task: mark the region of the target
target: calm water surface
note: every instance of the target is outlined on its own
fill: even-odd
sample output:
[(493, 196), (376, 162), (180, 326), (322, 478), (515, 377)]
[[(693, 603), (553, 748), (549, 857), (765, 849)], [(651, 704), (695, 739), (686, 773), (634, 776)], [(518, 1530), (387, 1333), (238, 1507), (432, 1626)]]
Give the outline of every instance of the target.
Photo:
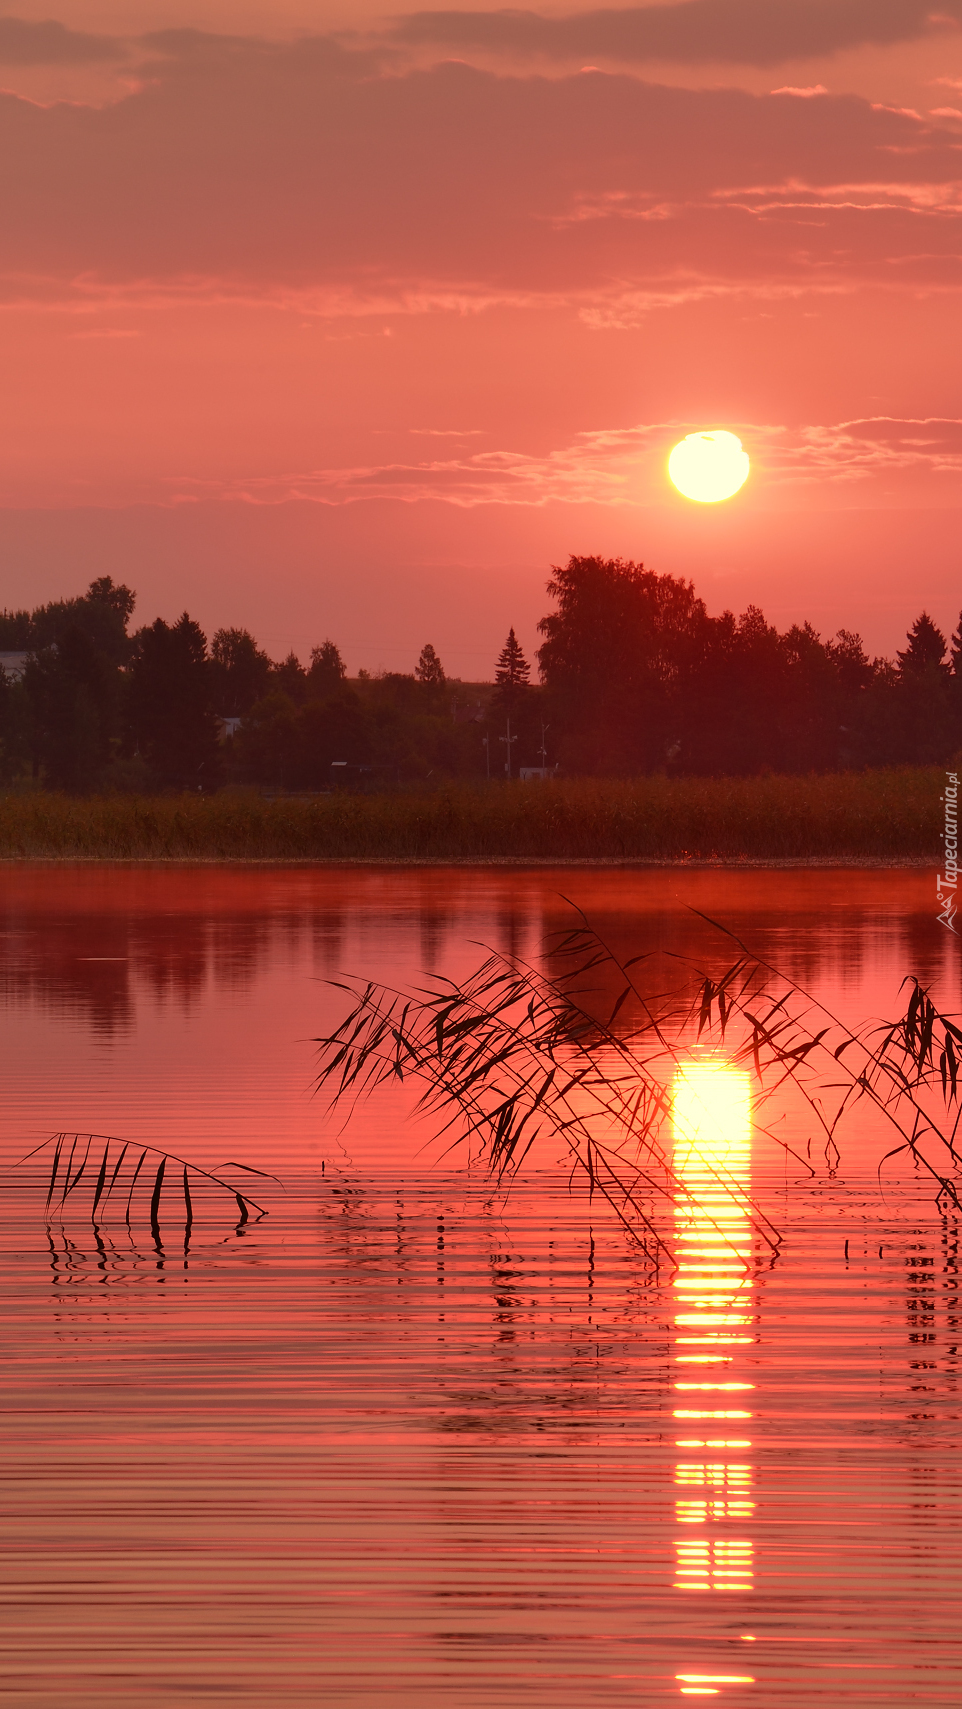
[(872, 1176), (881, 1138), (860, 1132), (833, 1174), (813, 1149), (814, 1176), (793, 1175), (757, 1141), (743, 1168), (784, 1237), (778, 1262), (745, 1229), (728, 1231), (748, 1256), (741, 1274), (703, 1270), (711, 1211), (694, 1176), (669, 1233), (681, 1268), (660, 1270), (542, 1156), (507, 1196), (441, 1156), (400, 1097), (365, 1108), (343, 1132), (312, 1097), (313, 1037), (342, 1012), (343, 998), (324, 982), (344, 971), (415, 982), (423, 971), (467, 972), (486, 943), (534, 954), (573, 897), (629, 955), (657, 944), (723, 964), (728, 948), (690, 909), (711, 913), (850, 1017), (895, 1011), (901, 975), (914, 971), (958, 1009), (957, 946), (935, 922), (933, 875), (914, 871), (562, 871), (20, 866), (2, 872), (3, 1156), (7, 1164), (55, 1129), (90, 1130), (165, 1145), (211, 1167), (229, 1158), (276, 1171), (287, 1189), (266, 1185), (270, 1216), (243, 1226), (209, 1206), (186, 1237), (182, 1217), (92, 1223), (78, 1211), (47, 1225), (37, 1169), (6, 1172), (0, 1235), (4, 1383), (1, 1695), (10, 1704), (147, 1709), (224, 1700), (241, 1705), (446, 1705), (476, 1709), (675, 1704), (699, 1696), (739, 1709), (819, 1702), (867, 1706), (959, 1703), (958, 1229), (911, 1175)]

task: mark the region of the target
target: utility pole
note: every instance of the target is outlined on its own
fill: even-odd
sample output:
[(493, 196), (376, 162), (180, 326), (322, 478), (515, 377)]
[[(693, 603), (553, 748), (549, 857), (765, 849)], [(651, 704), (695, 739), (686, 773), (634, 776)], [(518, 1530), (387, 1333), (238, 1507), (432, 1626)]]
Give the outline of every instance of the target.
[(541, 724), (541, 745), (539, 751), (543, 770), (547, 768), (547, 760), (546, 758), (547, 752), (545, 739), (547, 730), (550, 726), (546, 725), (542, 719)]
[(510, 780), (512, 775), (511, 766), (511, 745), (519, 739), (511, 734), (510, 716), (506, 721), (506, 726), (507, 734), (499, 738), (500, 742), (506, 745), (506, 753), (505, 770), (507, 778)]
[(486, 755), (486, 775), (487, 781), (490, 781), (490, 738), (489, 734), (485, 734), (482, 739)]

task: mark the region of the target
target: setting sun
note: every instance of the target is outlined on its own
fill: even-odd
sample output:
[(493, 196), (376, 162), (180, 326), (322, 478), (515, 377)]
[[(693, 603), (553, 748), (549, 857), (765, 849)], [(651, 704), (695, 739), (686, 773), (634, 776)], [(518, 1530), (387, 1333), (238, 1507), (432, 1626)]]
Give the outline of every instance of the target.
[(731, 497), (742, 487), (748, 476), (750, 467), (749, 458), (737, 436), (726, 431), (718, 430), (690, 434), (673, 448), (668, 460), (668, 471), (673, 484), (685, 497), (701, 503), (714, 503)]

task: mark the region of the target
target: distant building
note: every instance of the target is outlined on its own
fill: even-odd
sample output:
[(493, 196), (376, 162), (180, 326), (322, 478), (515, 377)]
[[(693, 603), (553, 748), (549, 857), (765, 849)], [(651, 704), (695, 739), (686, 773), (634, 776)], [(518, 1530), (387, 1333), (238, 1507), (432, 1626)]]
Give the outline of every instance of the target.
[(217, 717), (219, 740), (224, 741), (232, 739), (240, 728), (242, 721), (241, 716)]
[(2, 651), (0, 655), (0, 665), (7, 679), (11, 681), (17, 681), (22, 678), (26, 663), (31, 654), (27, 651)]
[(332, 790), (359, 793), (370, 793), (399, 786), (400, 779), (399, 769), (395, 766), (379, 763), (359, 764), (335, 760), (330, 767), (330, 786)]
[(555, 779), (560, 776), (560, 766), (557, 762), (554, 766), (528, 767), (519, 767), (519, 777), (521, 781), (543, 781)]

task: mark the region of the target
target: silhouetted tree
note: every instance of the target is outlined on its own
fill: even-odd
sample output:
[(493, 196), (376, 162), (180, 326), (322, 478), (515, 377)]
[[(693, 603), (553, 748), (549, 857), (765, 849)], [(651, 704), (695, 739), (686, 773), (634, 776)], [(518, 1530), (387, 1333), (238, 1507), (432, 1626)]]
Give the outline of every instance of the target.
[(331, 762), (342, 759), (350, 764), (365, 763), (375, 757), (370, 715), (355, 691), (344, 683), (324, 702), (310, 701), (299, 715), (298, 741), (299, 745), (298, 775), (302, 787), (316, 789), (329, 787)]
[(903, 672), (866, 657), (860, 637), (845, 630), (826, 643), (808, 622), (779, 634), (757, 606), (711, 619), (689, 584), (620, 560), (572, 558), (548, 585), (559, 607), (539, 625), (545, 638), (539, 657), (564, 765), (579, 771), (644, 771), (661, 767), (694, 774), (737, 775), (766, 770), (793, 772), (853, 765), (930, 761), (960, 743), (951, 737), (942, 667), (912, 669), (919, 658), (939, 658), (939, 638), (920, 619), (909, 642), (910, 663)]
[(296, 705), (302, 704), (308, 693), (308, 674), (292, 650), (281, 663), (272, 664), (270, 676), (270, 688), (284, 694)]
[(321, 789), (329, 787), (331, 761), (340, 760), (357, 763), (372, 759), (372, 726), (370, 716), (353, 689), (344, 684), (324, 702), (312, 699), (299, 709), (288, 696), (274, 690), (254, 706), (242, 725), (237, 740), (237, 754), (243, 772), (250, 780), (290, 789)]
[(949, 699), (952, 710), (953, 729), (957, 737), (957, 746), (962, 748), (962, 613), (959, 622), (950, 640), (949, 670), (950, 674), (949, 691)]
[(215, 710), (221, 717), (241, 717), (267, 692), (271, 669), (271, 661), (266, 653), (259, 649), (253, 636), (245, 628), (232, 628), (215, 631), (210, 650), (210, 678), (212, 701)]
[(69, 628), (76, 628), (85, 634), (99, 652), (116, 664), (124, 663), (129, 654), (127, 625), (136, 603), (136, 594), (124, 584), (115, 584), (109, 575), (92, 580), (85, 595), (42, 605), (33, 610), (5, 611), (0, 615), (0, 651), (39, 651), (55, 644)]
[(389, 672), (383, 671), (368, 680), (369, 684), (366, 693), (372, 704), (381, 709), (389, 708), (402, 715), (416, 717), (425, 712), (425, 698), (422, 687), (412, 673)]
[(27, 645), (36, 652), (58, 643), (67, 630), (73, 628), (84, 634), (98, 653), (115, 665), (125, 665), (130, 655), (130, 643), (127, 632), (128, 621), (134, 607), (136, 595), (123, 584), (115, 585), (110, 577), (103, 577), (91, 583), (86, 595), (75, 599), (56, 601), (36, 608), (30, 615), (30, 633)]
[(944, 636), (924, 610), (907, 633), (907, 647), (897, 653), (898, 671), (889, 699), (897, 714), (886, 733), (886, 760), (912, 764), (935, 764), (943, 762), (958, 745), (958, 720), (954, 689), (948, 665), (944, 662), (947, 644)]
[(690, 582), (645, 570), (643, 565), (619, 559), (572, 557), (564, 568), (555, 567), (548, 589), (559, 607), (538, 624), (545, 639), (537, 654), (548, 696), (552, 726), (559, 734), (560, 760), (573, 770), (603, 772), (645, 771), (661, 765), (683, 739), (682, 727), (691, 721), (691, 709), (683, 704), (683, 690), (706, 651), (709, 619)]
[(924, 610), (907, 633), (908, 644), (905, 650), (896, 652), (900, 673), (918, 675), (928, 670), (944, 670), (943, 662), (947, 646), (945, 637)]
[(427, 642), (422, 648), (414, 673), (417, 681), (430, 688), (443, 688), (446, 682), (446, 677), (441, 661), (432, 644)]
[(90, 581), (86, 599), (100, 601), (112, 609), (120, 619), (125, 629), (133, 612), (136, 602), (136, 593), (124, 584), (115, 584), (109, 574)]
[[(810, 670), (813, 650), (820, 644), (813, 632), (796, 631), (791, 647), (786, 647), (774, 626), (768, 624), (760, 608), (750, 604), (732, 626), (710, 624), (709, 656), (718, 654), (720, 637), (725, 660), (724, 693), (712, 703), (702, 704), (701, 738), (704, 749), (711, 751), (711, 736), (715, 736), (713, 762), (707, 769), (735, 775), (797, 769), (797, 743), (785, 741), (788, 733), (794, 734), (794, 721), (784, 718), (794, 662), (799, 677), (803, 675), (802, 659)], [(797, 720), (798, 704), (792, 710)]]
[(859, 691), (868, 687), (874, 679), (875, 668), (865, 654), (861, 635), (841, 628), (832, 640), (826, 643), (826, 653), (832, 663), (840, 687), (845, 691)]
[(495, 680), (498, 685), (516, 688), (529, 683), (530, 667), (512, 626), (498, 659), (495, 674)]
[(30, 611), (25, 609), (13, 611), (5, 609), (0, 614), (0, 651), (26, 651), (32, 646), (31, 624), (32, 620)]
[[(620, 559), (572, 557), (548, 583), (556, 608), (540, 623), (542, 688), (531, 684), (528, 664), (513, 628), (497, 661), (488, 730), (499, 770), (498, 737), (511, 717), (512, 766), (538, 760), (542, 718), (551, 728), (552, 751), (570, 771), (635, 773), (663, 768), (688, 774), (746, 774), (765, 769), (794, 772), (862, 765), (941, 763), (962, 749), (962, 616), (947, 653), (945, 638), (925, 611), (914, 622), (896, 662), (867, 658), (859, 635), (843, 630), (827, 642), (806, 622), (779, 633), (756, 606), (710, 618), (690, 583)], [(129, 784), (149, 769), (158, 783), (188, 787), (216, 783), (224, 773), (286, 788), (326, 788), (332, 758), (378, 763), (412, 780), (430, 775), (484, 775), (484, 753), (477, 728), (449, 716), (443, 667), (432, 644), (425, 644), (414, 673), (359, 673), (357, 691), (346, 683), (343, 659), (331, 640), (313, 649), (308, 672), (293, 653), (274, 666), (246, 629), (218, 629), (208, 658), (203, 631), (185, 614), (172, 627), (160, 619), (131, 638), (126, 633), (136, 599), (131, 589), (101, 575), (82, 596), (0, 615), (0, 650), (30, 653), (22, 681), (0, 675), (0, 779), (13, 781), (32, 758), (35, 775), (51, 786), (75, 790)], [(215, 712), (245, 720), (228, 762), (217, 740)]]
[(516, 714), (520, 708), (525, 692), (529, 685), (530, 667), (512, 626), (499, 656), (495, 672), (496, 691), (493, 699), (497, 708), (509, 714)]
[(153, 625), (141, 630), (135, 638), (135, 653), (130, 669), (129, 714), (135, 740), (143, 758), (164, 784), (188, 787), (212, 784), (218, 771), (217, 723), (211, 705), (210, 662), (207, 655), (206, 639), (198, 624), (185, 611), (173, 627), (158, 618)]
[(312, 648), (310, 669), (307, 674), (308, 694), (311, 699), (326, 699), (337, 691), (346, 677), (346, 669), (341, 655), (335, 643), (328, 639), (319, 646)]
[(2, 764), (9, 777), (30, 754), (34, 772), (55, 787), (80, 791), (91, 788), (111, 756), (113, 739), (120, 734), (121, 669), (131, 654), (126, 628), (136, 600), (133, 590), (105, 575), (91, 582), (85, 595), (42, 605), (29, 612), (5, 613), (0, 620), (0, 645), (5, 649), (32, 652), (22, 681), (8, 685)]
[(11, 679), (0, 667), (0, 782), (10, 782), (22, 771), (31, 754), (32, 713), (22, 680)]
[(249, 710), (234, 741), (234, 757), (245, 777), (252, 781), (283, 788), (297, 786), (298, 749), (298, 708), (290, 697), (279, 689), (273, 688)]
[(79, 626), (72, 625), (62, 632), (58, 641), (38, 651), (27, 662), (23, 684), (31, 708), (33, 751), (45, 781), (55, 788), (81, 793), (92, 788), (110, 759), (111, 738), (118, 719), (118, 671)]

